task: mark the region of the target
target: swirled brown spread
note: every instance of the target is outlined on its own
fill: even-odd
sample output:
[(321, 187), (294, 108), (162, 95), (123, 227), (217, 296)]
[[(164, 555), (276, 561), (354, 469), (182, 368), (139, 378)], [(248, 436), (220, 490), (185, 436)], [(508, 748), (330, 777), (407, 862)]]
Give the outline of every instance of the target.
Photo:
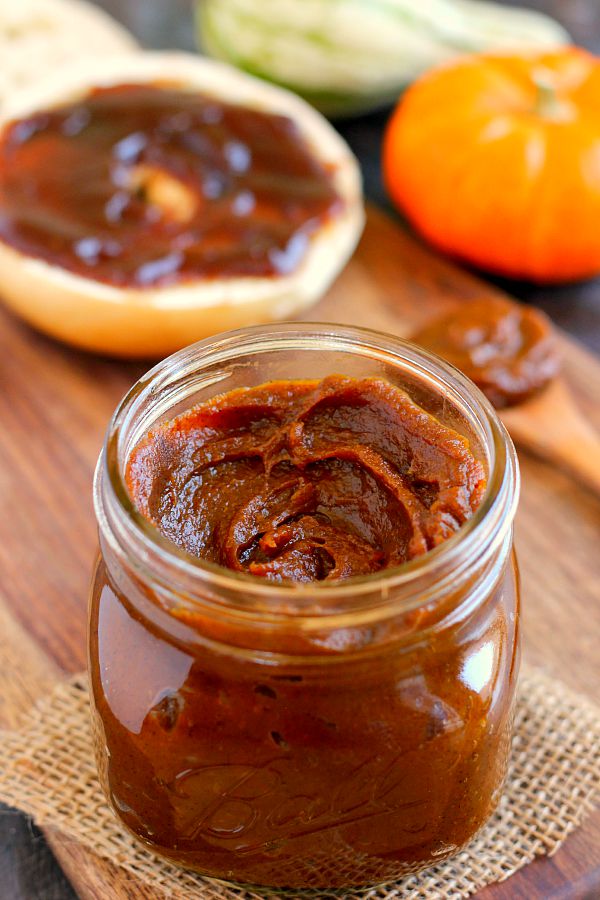
[(454, 365), (478, 385), (495, 407), (501, 408), (522, 402), (541, 390), (560, 370), (560, 359), (550, 321), (542, 312), (501, 298), (487, 298), (466, 303), (447, 315), (436, 320), (413, 336), (416, 342), (438, 354)]
[(230, 391), (157, 427), (134, 448), (127, 467), (127, 485), (137, 508), (170, 540), (196, 556), (228, 568), (277, 581), (312, 582), (364, 575), (404, 563), (450, 537), (471, 515), (480, 501), (485, 484), (484, 466), (473, 456), (467, 440), (415, 404), (402, 389), (378, 378), (356, 379), (333, 375), (321, 381), (281, 381)]
[(315, 157), (296, 124), (286, 117), (223, 102), (174, 85), (128, 84), (94, 90), (78, 100), (50, 110), (39, 111), (6, 127), (0, 141), (0, 240), (26, 254), (111, 285), (146, 287), (219, 277), (285, 275), (295, 270), (305, 255), (312, 234), (344, 205), (334, 186), (332, 175)]

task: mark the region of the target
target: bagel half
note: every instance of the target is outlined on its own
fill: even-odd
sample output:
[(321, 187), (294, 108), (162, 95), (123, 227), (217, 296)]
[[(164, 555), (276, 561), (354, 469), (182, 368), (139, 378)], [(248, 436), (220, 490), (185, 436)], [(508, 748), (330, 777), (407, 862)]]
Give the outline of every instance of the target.
[(116, 287), (82, 276), (19, 251), (0, 241), (0, 295), (15, 312), (44, 332), (84, 349), (125, 357), (157, 357), (216, 332), (295, 316), (323, 294), (350, 256), (361, 233), (364, 218), (359, 168), (348, 147), (321, 115), (292, 93), (272, 86), (220, 63), (180, 53), (140, 53), (83, 64), (74, 64), (59, 75), (20, 92), (4, 110), (0, 122), (0, 134), (11, 121), (74, 101), (94, 88), (129, 83), (154, 83), (167, 80), (185, 89), (200, 91), (222, 101), (288, 116), (296, 123), (315, 157), (333, 170), (333, 184), (344, 202), (343, 209), (320, 226), (311, 237), (307, 251), (293, 273), (266, 277), (226, 277), (161, 287)]

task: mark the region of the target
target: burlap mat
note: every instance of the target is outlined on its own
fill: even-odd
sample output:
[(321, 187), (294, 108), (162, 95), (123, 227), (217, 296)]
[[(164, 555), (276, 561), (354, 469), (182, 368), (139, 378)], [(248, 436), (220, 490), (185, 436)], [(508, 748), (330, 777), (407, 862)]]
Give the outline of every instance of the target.
[(19, 732), (0, 731), (0, 799), (29, 813), (40, 824), (56, 825), (67, 837), (76, 839), (154, 888), (157, 896), (214, 900), (255, 900), (267, 897), (306, 898), (310, 897), (389, 900), (469, 897), (484, 885), (505, 879), (539, 855), (554, 853), (572, 830), (592, 811), (600, 795), (600, 709), (542, 672), (526, 668), (521, 677), (511, 769), (503, 800), (491, 821), (466, 850), (453, 859), (393, 883), (366, 890), (314, 891), (251, 890), (227, 885), (164, 863), (138, 844), (120, 826), (106, 804), (97, 780), (90, 736), (87, 683), (83, 674), (57, 687), (52, 694), (31, 711)]

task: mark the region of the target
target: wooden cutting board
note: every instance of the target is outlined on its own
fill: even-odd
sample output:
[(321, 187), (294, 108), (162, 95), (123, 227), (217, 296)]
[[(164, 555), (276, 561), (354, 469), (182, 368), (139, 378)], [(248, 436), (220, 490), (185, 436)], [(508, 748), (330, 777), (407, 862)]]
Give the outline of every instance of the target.
[[(72, 351), (39, 335), (0, 309), (0, 722), (13, 725), (31, 700), (49, 690), (56, 679), (85, 667), (87, 589), (97, 542), (90, 490), (93, 470), (108, 419), (124, 391), (149, 367), (145, 364), (116, 362)], [(576, 689), (598, 697), (600, 679), (600, 502), (565, 475), (525, 454), (520, 454), (523, 478), (522, 500), (517, 520), (517, 548), (522, 568), (526, 659), (544, 667)], [(495, 290), (433, 255), (382, 213), (370, 209), (365, 235), (355, 256), (326, 298), (305, 317), (310, 320), (352, 323), (408, 336), (415, 328), (465, 298), (492, 295)], [(480, 891), (481, 900), (538, 900), (600, 897), (600, 811), (571, 836), (553, 859), (539, 859), (506, 882)], [(151, 898), (154, 893), (89, 852), (48, 829), (47, 837), (79, 894), (85, 898)], [(562, 338), (567, 379), (584, 413), (600, 430), (600, 362), (569, 339)]]

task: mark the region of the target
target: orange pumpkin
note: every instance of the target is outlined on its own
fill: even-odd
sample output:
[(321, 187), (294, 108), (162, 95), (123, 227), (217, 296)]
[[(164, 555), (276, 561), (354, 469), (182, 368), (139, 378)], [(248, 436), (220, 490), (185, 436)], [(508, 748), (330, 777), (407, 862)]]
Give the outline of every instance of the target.
[(489, 271), (542, 283), (563, 282), (600, 274), (600, 60), (583, 50), (566, 47), (554, 52), (528, 56), (474, 55), (428, 73), (407, 91), (389, 122), (384, 141), (383, 166), (388, 193), (420, 233), (441, 250)]

